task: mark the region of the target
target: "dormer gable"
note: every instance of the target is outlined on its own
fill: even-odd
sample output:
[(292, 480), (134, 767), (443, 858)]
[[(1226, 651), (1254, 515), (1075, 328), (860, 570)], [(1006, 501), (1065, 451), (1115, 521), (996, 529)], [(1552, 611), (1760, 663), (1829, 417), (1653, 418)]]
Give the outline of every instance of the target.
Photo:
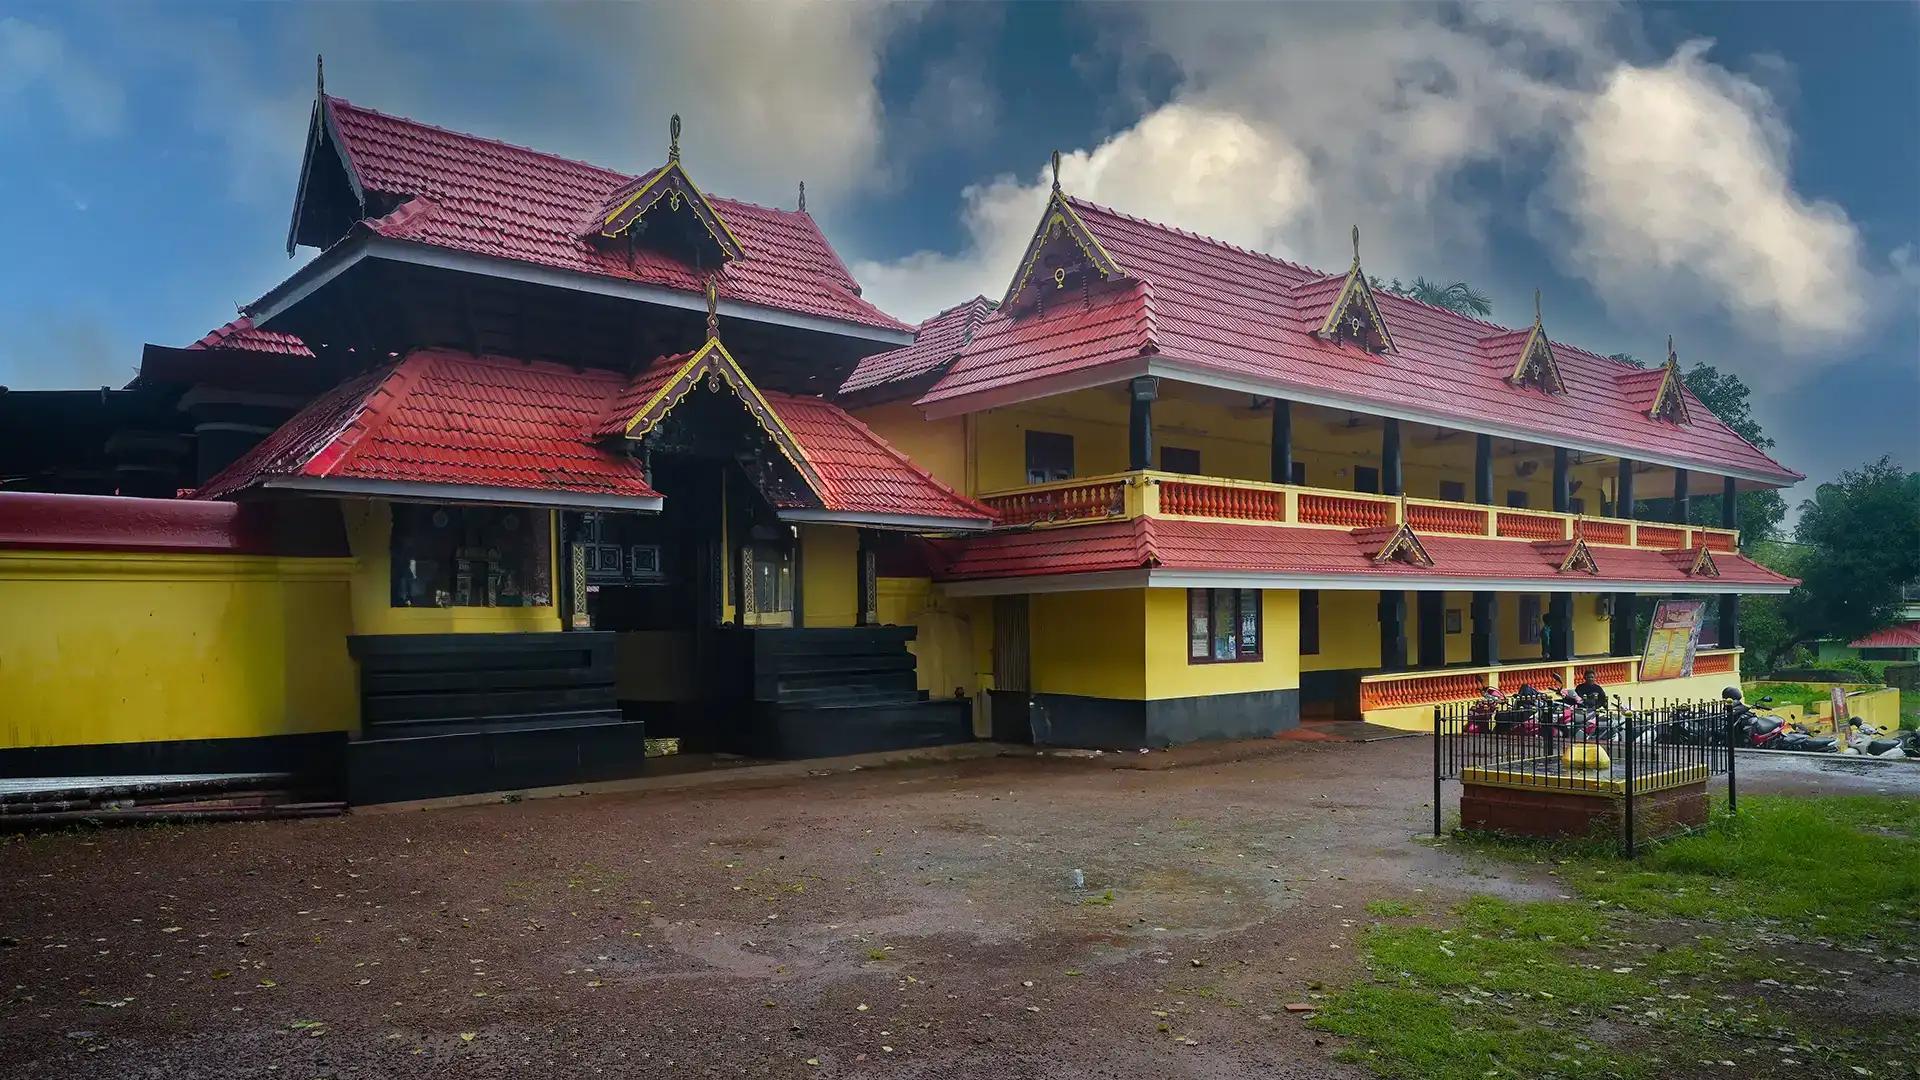
[(1721, 575), (1710, 549), (1703, 545), (1697, 548), (1687, 572), (1688, 576), (1699, 577), (1717, 578)]
[(1541, 313), (1540, 292), (1535, 290), (1535, 319), (1508, 379), (1515, 386), (1542, 390), (1550, 395), (1566, 393), (1567, 388), (1554, 355), (1549, 337), (1544, 330)]
[(1030, 241), (1000, 307), (1012, 313), (1045, 306), (1050, 296), (1072, 289), (1076, 290), (1120, 277), (1125, 273), (1094, 236), (1062, 191), (1059, 178), (1059, 152), (1052, 154), (1053, 184), (1040, 225)]
[(682, 122), (677, 114), (671, 117), (668, 159), (664, 165), (617, 188), (602, 203), (583, 232), (587, 237), (603, 244), (623, 241), (632, 247), (662, 251), (695, 266), (716, 267), (745, 255), (743, 247), (710, 201), (693, 182), (682, 163), (679, 142)]
[(1435, 562), (1416, 533), (1404, 521), (1395, 528), (1389, 529), (1382, 528), (1368, 529), (1356, 534), (1363, 544), (1370, 545), (1377, 542), (1379, 546), (1371, 556), (1373, 562), (1381, 564), (1395, 562), (1419, 568), (1432, 568)]
[(1385, 321), (1378, 310), (1371, 287), (1361, 266), (1359, 252), (1359, 231), (1357, 225), (1352, 228), (1353, 258), (1351, 266), (1332, 303), (1328, 306), (1316, 335), (1323, 340), (1339, 343), (1349, 343), (1374, 353), (1394, 351), (1394, 346)]
[(1655, 420), (1681, 425), (1689, 424), (1691, 419), (1686, 400), (1684, 379), (1681, 373), (1671, 336), (1668, 340), (1668, 355), (1660, 383), (1649, 409), (1649, 416)]
[(1597, 562), (1583, 537), (1576, 535), (1569, 545), (1557, 568), (1560, 574), (1577, 572), (1595, 576), (1599, 573)]

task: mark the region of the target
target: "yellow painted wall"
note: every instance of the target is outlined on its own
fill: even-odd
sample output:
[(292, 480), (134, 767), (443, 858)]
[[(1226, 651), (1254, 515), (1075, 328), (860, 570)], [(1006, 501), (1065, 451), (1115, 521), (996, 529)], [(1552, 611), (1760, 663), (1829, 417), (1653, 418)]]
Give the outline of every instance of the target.
[(1245, 662), (1196, 664), (1189, 661), (1187, 589), (1173, 588), (1146, 589), (1146, 698), (1161, 699), (1298, 688), (1301, 682), (1298, 649), (1298, 593), (1291, 590), (1262, 590), (1262, 660)]
[(991, 602), (975, 598), (953, 598), (925, 578), (878, 578), (877, 615), (884, 625), (913, 625), (918, 633), (908, 649), (916, 656), (917, 687), (936, 698), (973, 695), (992, 686), (992, 629)]
[(802, 624), (806, 627), (843, 627), (856, 625), (858, 621), (858, 530), (849, 526), (805, 525), (800, 528), (799, 541), (801, 548), (800, 572), (802, 577)]
[[(346, 500), (341, 503), (354, 563), (352, 586), (352, 634), (412, 634), (559, 631), (561, 626), (557, 602), (543, 606), (501, 607), (395, 608), (391, 602), (391, 504), (383, 500)], [(551, 596), (557, 601), (560, 579), (557, 563), (550, 568)], [(557, 560), (558, 540), (550, 539), (550, 556)], [(554, 525), (552, 513), (544, 513), (551, 538)]]
[(911, 402), (896, 402), (854, 411), (854, 415), (884, 439), (934, 476), (961, 491), (971, 491), (967, 457), (967, 420), (961, 416), (929, 421)]
[(1370, 590), (1320, 590), (1319, 595), (1319, 653), (1300, 657), (1300, 669), (1307, 671), (1378, 668), (1380, 664), (1380, 646), (1377, 592)]
[(17, 747), (264, 736), (354, 729), (358, 727), (357, 678), (347, 651), (352, 565), (346, 560), (238, 556), (0, 551), (0, 746)]
[(1126, 589), (1038, 594), (1030, 597), (1031, 690), (1037, 692), (1135, 700), (1145, 700), (1147, 685), (1146, 589)]

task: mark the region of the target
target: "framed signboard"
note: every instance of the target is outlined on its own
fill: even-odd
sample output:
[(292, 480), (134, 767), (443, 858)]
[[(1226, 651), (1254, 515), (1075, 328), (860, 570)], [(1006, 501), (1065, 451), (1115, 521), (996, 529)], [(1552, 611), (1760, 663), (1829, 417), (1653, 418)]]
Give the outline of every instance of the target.
[(1663, 600), (1658, 602), (1652, 615), (1638, 681), (1645, 682), (1687, 677), (1693, 674), (1694, 663), (1705, 614), (1705, 602), (1697, 600)]

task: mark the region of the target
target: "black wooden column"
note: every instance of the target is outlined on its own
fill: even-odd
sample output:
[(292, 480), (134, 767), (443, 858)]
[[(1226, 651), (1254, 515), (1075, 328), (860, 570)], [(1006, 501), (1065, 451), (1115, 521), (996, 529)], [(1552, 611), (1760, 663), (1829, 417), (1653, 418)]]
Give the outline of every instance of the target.
[(1379, 592), (1378, 612), (1381, 646), (1381, 670), (1388, 672), (1405, 670), (1407, 650), (1406, 618), (1407, 612), (1406, 595), (1404, 591), (1394, 590)]
[(857, 625), (866, 626), (878, 625), (877, 566), (876, 541), (871, 531), (862, 529), (859, 534), (856, 563), (856, 596), (857, 606), (856, 619)]
[(1390, 418), (1384, 420), (1382, 446), (1381, 493), (1388, 495), (1401, 495), (1404, 491), (1400, 425), (1398, 420)]
[(1273, 403), (1270, 461), (1270, 479), (1272, 483), (1286, 484), (1292, 482), (1293, 466), (1293, 455), (1291, 409), (1290, 401), (1276, 398)]
[(1152, 405), (1157, 396), (1158, 378), (1151, 376), (1140, 376), (1130, 380), (1129, 442), (1129, 470), (1153, 469)]
[(1471, 659), (1474, 666), (1492, 666), (1499, 663), (1498, 604), (1498, 593), (1482, 591), (1473, 593), (1471, 603)]
[(1476, 446), (1474, 492), (1475, 501), (1484, 505), (1490, 505), (1494, 502), (1492, 436), (1484, 434), (1476, 435)]
[(1686, 469), (1675, 468), (1674, 473), (1674, 482), (1671, 513), (1671, 521), (1682, 524), (1688, 523), (1689, 513), (1689, 475)]
[(1440, 591), (1424, 590), (1416, 593), (1418, 667), (1425, 669), (1436, 669), (1446, 666), (1445, 613), (1446, 594)]
[[(1739, 614), (1740, 598), (1738, 594), (1724, 594), (1719, 599), (1719, 645), (1724, 648), (1739, 647)], [(1732, 477), (1727, 477), (1723, 479), (1721, 521), (1724, 528), (1737, 530), (1739, 518), (1736, 484)]]
[[(1622, 592), (1614, 594), (1610, 631), (1610, 654), (1617, 657), (1633, 655), (1637, 600), (1636, 593)], [(1618, 517), (1631, 520), (1636, 516), (1634, 488), (1635, 473), (1633, 461), (1621, 458), (1618, 463), (1615, 513)]]
[(1549, 597), (1543, 655), (1546, 659), (1563, 661), (1572, 659), (1574, 653), (1572, 620), (1573, 594), (1564, 592), (1554, 592)]
[(1555, 447), (1553, 452), (1552, 503), (1554, 511), (1558, 513), (1569, 513), (1571, 498), (1569, 476), (1569, 454), (1565, 448)]
[(1722, 527), (1728, 529), (1737, 529), (1739, 520), (1738, 495), (1734, 478), (1725, 476), (1722, 487), (1722, 504), (1721, 511)]

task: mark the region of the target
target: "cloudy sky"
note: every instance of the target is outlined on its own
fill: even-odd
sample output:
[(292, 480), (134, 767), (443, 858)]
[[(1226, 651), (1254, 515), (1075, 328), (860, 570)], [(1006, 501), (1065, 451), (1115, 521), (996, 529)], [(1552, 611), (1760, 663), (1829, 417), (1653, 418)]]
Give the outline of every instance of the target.
[(1524, 325), (1537, 286), (1556, 337), (1657, 361), (1671, 332), (1685, 361), (1705, 359), (1746, 378), (1781, 459), (1819, 480), (1884, 453), (1920, 467), (1920, 7), (1904, 4), (1465, 5), (815, 5), (704, 3), (667, 6), (38, 4), (13, 0), (0, 11), (0, 383), (22, 388), (117, 384), (129, 376), (143, 342), (188, 343), (293, 270), (282, 249), (313, 86), (313, 54), (325, 53), (329, 91), (365, 105), (633, 171), (663, 160), (667, 114), (684, 115), (686, 162), (708, 189), (785, 206), (805, 179), (811, 208), (878, 304), (911, 320), (980, 292), (999, 294), (1037, 217), (1049, 149), (1062, 150), (1066, 187), (1092, 200), (1328, 269), (1344, 266), (1349, 224), (1361, 225), (1371, 273), (1470, 281), (1494, 297), (1496, 320)]

